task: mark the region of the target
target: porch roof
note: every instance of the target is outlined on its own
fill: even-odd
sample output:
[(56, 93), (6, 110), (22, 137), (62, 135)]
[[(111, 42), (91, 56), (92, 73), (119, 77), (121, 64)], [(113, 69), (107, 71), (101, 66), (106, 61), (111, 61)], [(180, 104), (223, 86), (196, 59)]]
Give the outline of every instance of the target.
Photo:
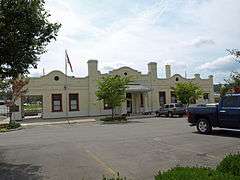
[(138, 84), (130, 84), (129, 86), (128, 84), (127, 91), (128, 93), (139, 92), (147, 92), (151, 91), (151, 88), (147, 86)]

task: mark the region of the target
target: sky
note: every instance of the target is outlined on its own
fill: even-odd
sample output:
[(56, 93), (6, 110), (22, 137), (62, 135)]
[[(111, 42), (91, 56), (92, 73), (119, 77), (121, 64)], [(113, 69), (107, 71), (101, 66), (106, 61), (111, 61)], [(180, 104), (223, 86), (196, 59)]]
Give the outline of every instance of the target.
[(54, 70), (60, 70), (64, 72), (64, 50), (68, 50), (69, 57), (73, 67), (73, 74), (69, 70), (69, 75), (78, 77), (87, 76), (87, 62), (90, 58), (98, 60), (99, 69), (102, 73), (106, 73), (110, 70), (124, 66), (129, 66), (143, 73), (147, 73), (147, 64), (150, 62), (158, 62), (158, 78), (165, 78), (165, 65), (169, 63), (172, 67), (172, 74), (177, 73), (183, 76), (192, 77), (196, 73), (200, 73), (202, 78), (206, 78), (210, 75), (214, 75), (214, 82), (219, 83), (226, 79), (232, 71), (240, 71), (240, 63), (237, 63), (231, 56), (227, 54), (226, 49), (230, 49), (235, 48), (240, 49), (240, 0), (117, 0), (46, 0), (46, 8), (52, 16), (49, 21), (62, 23), (62, 27), (59, 32), (57, 39), (47, 46), (48, 52), (41, 56), (37, 69), (30, 69), (31, 76), (41, 76), (44, 68), (46, 74)]

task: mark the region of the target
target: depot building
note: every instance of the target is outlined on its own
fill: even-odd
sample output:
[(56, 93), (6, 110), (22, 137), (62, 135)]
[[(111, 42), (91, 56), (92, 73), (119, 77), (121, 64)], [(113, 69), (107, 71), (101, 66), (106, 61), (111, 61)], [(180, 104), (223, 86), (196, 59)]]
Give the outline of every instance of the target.
[(171, 75), (171, 66), (166, 64), (165, 69), (166, 77), (162, 78), (158, 78), (157, 71), (157, 63), (153, 62), (148, 63), (148, 70), (147, 74), (143, 74), (140, 72), (129, 67), (123, 67), (113, 70), (106, 74), (102, 74), (98, 69), (98, 60), (88, 60), (88, 76), (84, 77), (70, 77), (59, 71), (53, 71), (46, 75), (39, 77), (34, 77), (30, 78), (27, 88), (27, 96), (42, 96), (42, 112), (41, 114), (42, 118), (59, 118), (64, 117), (91, 116), (106, 115), (111, 114), (111, 109), (102, 101), (98, 101), (95, 94), (97, 89), (97, 81), (102, 79), (102, 77), (110, 75), (117, 75), (129, 78), (131, 82), (128, 86), (126, 94), (126, 101), (122, 103), (121, 107), (117, 108), (116, 112), (120, 114), (141, 114), (147, 112), (152, 112), (158, 109), (162, 105), (169, 103), (174, 103), (178, 101), (172, 88), (178, 83), (185, 82), (191, 82), (200, 86), (204, 93), (203, 98), (199, 99), (196, 103), (214, 102), (213, 81), (213, 76), (210, 76), (206, 79), (202, 79), (199, 74), (195, 74), (193, 78), (185, 78), (178, 74)]

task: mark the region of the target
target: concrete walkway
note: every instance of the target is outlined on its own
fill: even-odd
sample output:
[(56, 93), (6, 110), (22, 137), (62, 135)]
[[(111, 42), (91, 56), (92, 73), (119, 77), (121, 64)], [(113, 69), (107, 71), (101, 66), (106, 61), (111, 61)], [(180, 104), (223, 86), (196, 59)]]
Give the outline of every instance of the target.
[(80, 123), (95, 122), (97, 121), (94, 119), (81, 119), (67, 120), (69, 121), (65, 120), (62, 119), (58, 121), (55, 120), (53, 121), (50, 120), (45, 122), (44, 121), (38, 122), (22, 122), (21, 125), (25, 127), (30, 126), (36, 126), (51, 125), (66, 124)]

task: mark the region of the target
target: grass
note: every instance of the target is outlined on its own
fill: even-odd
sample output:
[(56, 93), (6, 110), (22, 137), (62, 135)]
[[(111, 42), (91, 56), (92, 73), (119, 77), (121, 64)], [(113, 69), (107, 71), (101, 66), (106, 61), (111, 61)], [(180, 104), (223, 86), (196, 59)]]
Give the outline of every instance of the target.
[[(171, 169), (164, 172), (158, 171), (160, 172), (156, 175), (154, 177), (155, 180), (240, 180), (240, 153), (232, 155), (231, 154), (226, 156), (219, 164), (216, 168), (196, 167), (176, 167)], [(117, 176), (108, 178), (104, 176), (102, 180), (127, 180), (127, 178), (125, 177), (120, 177), (119, 173), (118, 172)]]

